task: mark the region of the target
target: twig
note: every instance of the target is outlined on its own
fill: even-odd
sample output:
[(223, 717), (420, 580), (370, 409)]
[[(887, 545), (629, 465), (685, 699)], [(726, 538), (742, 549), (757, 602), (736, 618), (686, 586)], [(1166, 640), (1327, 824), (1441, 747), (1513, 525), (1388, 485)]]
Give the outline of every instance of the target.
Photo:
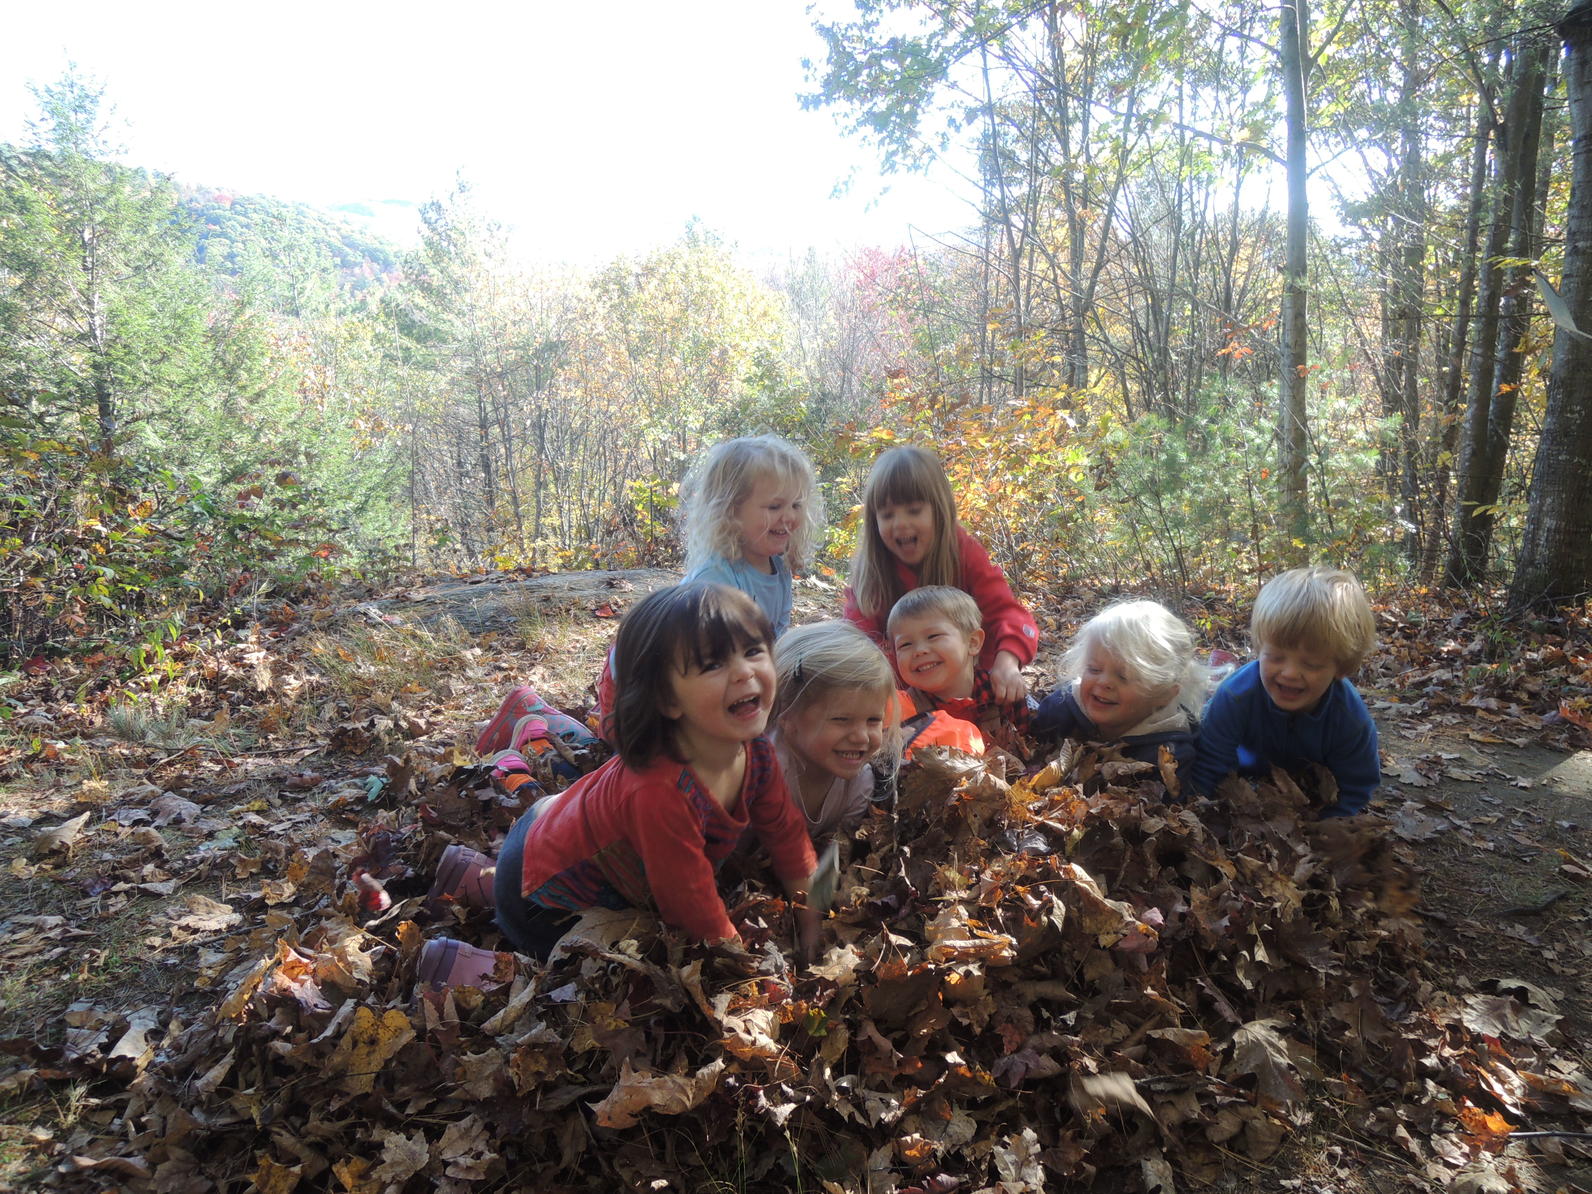
[(139, 774), (147, 778), (151, 772), (167, 764), (180, 759), (196, 751), (208, 752), (228, 760), (302, 753), (306, 757), (324, 749), (323, 745), (270, 748), (234, 753), (208, 743), (194, 743), (153, 763)]
[(1538, 1131), (1512, 1131), (1507, 1134), (1511, 1140), (1537, 1138), (1547, 1138), (1551, 1137), (1577, 1139), (1592, 1139), (1592, 1132), (1584, 1132), (1553, 1130), (1542, 1130)]
[(219, 755), (227, 755), (219, 748), (206, 744), (194, 743), (155, 762), (143, 770), (140, 774), (142, 778), (148, 778), (152, 772), (169, 763), (185, 757), (194, 752), (201, 751), (207, 751)]
[(1384, 1151), (1372, 1143), (1355, 1136), (1328, 1130), (1328, 1135), (1359, 1152), (1378, 1157), (1388, 1162), (1407, 1166), (1413, 1163), (1410, 1157)]
[(1518, 905), (1503, 909), (1498, 915), (1505, 917), (1513, 917), (1535, 915), (1545, 912), (1556, 903), (1571, 893), (1567, 888), (1555, 892), (1539, 902), (1531, 905)]

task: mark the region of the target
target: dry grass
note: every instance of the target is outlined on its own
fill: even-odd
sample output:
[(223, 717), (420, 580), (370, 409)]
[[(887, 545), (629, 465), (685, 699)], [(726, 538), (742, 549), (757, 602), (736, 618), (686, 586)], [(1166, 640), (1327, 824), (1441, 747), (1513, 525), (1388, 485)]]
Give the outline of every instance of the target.
[(321, 678), (319, 696), (340, 698), (354, 704), (373, 699), (389, 703), (405, 692), (434, 691), (480, 654), (471, 637), (454, 619), (444, 619), (435, 627), (350, 624), (336, 631), (310, 636), (305, 652)]

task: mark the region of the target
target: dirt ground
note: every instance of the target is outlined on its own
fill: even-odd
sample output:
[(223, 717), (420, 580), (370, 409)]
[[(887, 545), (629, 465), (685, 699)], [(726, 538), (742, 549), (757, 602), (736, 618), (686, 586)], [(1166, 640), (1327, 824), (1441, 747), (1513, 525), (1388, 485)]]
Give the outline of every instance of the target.
[(1585, 871), (1592, 856), (1592, 751), (1559, 752), (1532, 745), (1473, 741), (1484, 731), (1428, 733), (1394, 727), (1383, 728), (1384, 784), (1377, 801), (1392, 819), (1394, 831), (1407, 839), (1423, 874), (1423, 914), (1430, 928), (1431, 955), (1453, 976), (1454, 989), (1473, 988), (1488, 979), (1522, 978), (1550, 992), (1564, 1010), (1566, 1034), (1584, 1051), (1592, 1041), (1592, 885)]

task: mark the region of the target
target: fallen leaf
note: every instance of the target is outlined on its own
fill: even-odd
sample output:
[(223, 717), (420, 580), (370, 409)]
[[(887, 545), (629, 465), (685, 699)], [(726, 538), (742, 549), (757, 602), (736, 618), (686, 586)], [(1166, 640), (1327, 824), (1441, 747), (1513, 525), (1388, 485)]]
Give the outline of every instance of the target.
[(80, 837), (92, 814), (87, 811), (57, 826), (42, 831), (35, 835), (34, 846), (36, 854), (44, 854), (59, 851), (70, 851)]
[(663, 1074), (634, 1070), (628, 1058), (622, 1064), (620, 1075), (609, 1095), (593, 1106), (598, 1125), (609, 1128), (629, 1128), (637, 1123), (642, 1112), (650, 1110), (669, 1115), (682, 1114), (696, 1107), (716, 1089), (726, 1064), (723, 1059), (715, 1059), (689, 1075)]

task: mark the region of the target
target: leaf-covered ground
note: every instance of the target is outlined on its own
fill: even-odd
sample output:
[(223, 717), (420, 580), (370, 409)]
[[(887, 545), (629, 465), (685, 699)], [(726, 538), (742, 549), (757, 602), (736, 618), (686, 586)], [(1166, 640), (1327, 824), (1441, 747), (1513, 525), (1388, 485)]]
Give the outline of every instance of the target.
[[(1585, 615), (1521, 627), (1412, 596), (1379, 606), (1384, 646), (1362, 683), (1384, 733), (1380, 816), (1353, 824), (1313, 821), (1311, 783), (1232, 784), (1217, 801), (1170, 807), (1144, 799), (1134, 767), (1090, 751), (1015, 784), (964, 761), (938, 759), (904, 773), (896, 801), (874, 810), (846, 872), (818, 965), (790, 968), (788, 911), (752, 865), (727, 878), (752, 956), (689, 947), (633, 916), (593, 920), (547, 968), (505, 960), (492, 990), (416, 993), (413, 960), (424, 938), (444, 933), (494, 945), (490, 923), (422, 901), (433, 859), (453, 839), (485, 847), (515, 816), (468, 754), (471, 729), (510, 681), (528, 680), (562, 703), (579, 704), (616, 619), (649, 576), (456, 586), (377, 605), (314, 601), (185, 641), (167, 698), (133, 701), (89, 660), (61, 661), (8, 687), (0, 804), (0, 1185), (89, 1190), (1042, 1190), (1069, 1189), (1542, 1190), (1591, 1188), (1592, 1070), (1584, 1056), (1592, 1017), (1592, 763), (1587, 732), (1592, 660)], [(1242, 647), (1236, 609), (1219, 600), (1185, 609), (1207, 647)], [(1079, 595), (1042, 611), (1054, 645), (1099, 603)], [(351, 876), (364, 867), (384, 881), (392, 908), (367, 912)], [(839, 605), (832, 590), (803, 592), (798, 616), (819, 617)]]

